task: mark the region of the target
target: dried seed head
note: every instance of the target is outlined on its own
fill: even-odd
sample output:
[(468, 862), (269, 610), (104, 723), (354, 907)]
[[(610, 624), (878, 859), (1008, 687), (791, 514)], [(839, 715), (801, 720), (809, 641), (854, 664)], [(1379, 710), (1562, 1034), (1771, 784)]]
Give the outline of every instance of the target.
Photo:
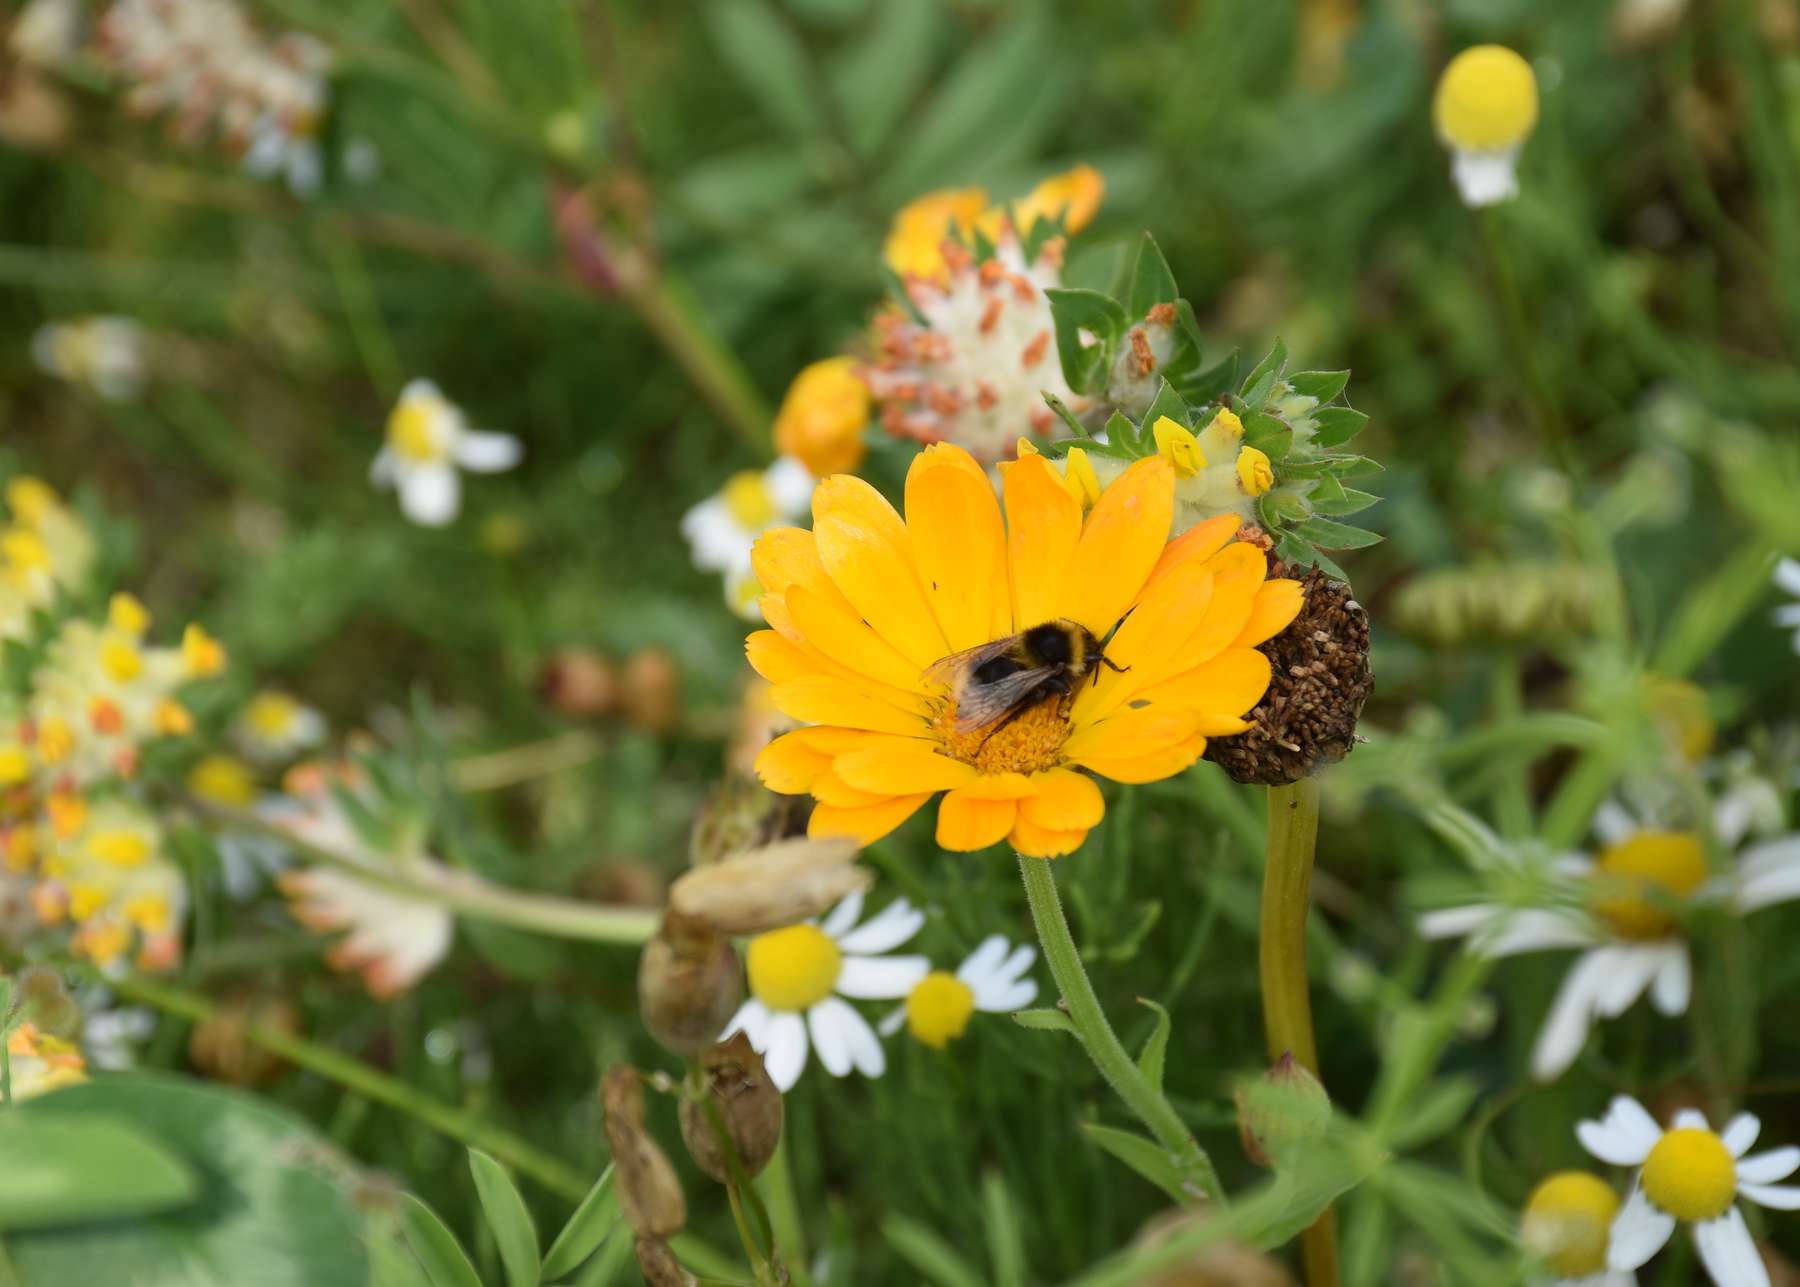
[(730, 1019), (741, 999), (742, 973), (737, 953), (724, 933), (707, 919), (682, 913), (671, 906), (655, 936), (646, 945), (639, 960), (638, 989), (640, 1013), (649, 1032), (670, 1051), (685, 1058), (707, 1049)]
[(731, 1168), (720, 1136), (706, 1107), (710, 1101), (746, 1177), (759, 1174), (773, 1155), (783, 1127), (783, 1101), (780, 1093), (766, 1073), (762, 1059), (742, 1031), (711, 1048), (701, 1058), (701, 1071), (705, 1086), (705, 1100), (683, 1099), (679, 1112), (681, 1132), (690, 1154), (703, 1172), (723, 1184), (731, 1179)]
[(634, 1250), (646, 1287), (696, 1287), (697, 1279), (681, 1265), (665, 1241), (641, 1236), (635, 1239)]
[(674, 882), (670, 891), (670, 913), (701, 920), (730, 935), (752, 935), (791, 925), (826, 911), (850, 892), (867, 889), (873, 878), (868, 871), (855, 865), (857, 842), (843, 837), (788, 839), (686, 873)]
[(578, 718), (595, 718), (611, 714), (620, 702), (620, 681), (616, 668), (603, 656), (589, 649), (569, 648), (556, 651), (547, 658), (539, 674), (537, 690), (541, 700), (558, 713)]
[(627, 659), (621, 679), (623, 714), (629, 722), (648, 732), (660, 734), (673, 728), (680, 714), (681, 698), (680, 673), (673, 658), (662, 648), (650, 647), (638, 650)]
[[(1148, 1277), (1141, 1287), (1294, 1287), (1295, 1279), (1279, 1261), (1233, 1241), (1215, 1243)], [(1190, 1208), (1166, 1212), (1147, 1223), (1133, 1244), (1140, 1248), (1154, 1248), (1216, 1217), (1211, 1210)]]
[(1320, 1139), (1330, 1124), (1332, 1110), (1328, 1094), (1316, 1076), (1287, 1053), (1261, 1076), (1241, 1082), (1235, 1091), (1241, 1141), (1246, 1155), (1256, 1164), (1266, 1166), (1279, 1163), (1284, 1152)]
[(645, 1127), (643, 1091), (639, 1072), (629, 1065), (616, 1065), (605, 1072), (601, 1085), (604, 1128), (614, 1165), (614, 1187), (625, 1221), (639, 1239), (662, 1240), (683, 1229), (686, 1218), (685, 1199), (673, 1165)]
[[(1284, 631), (1258, 647), (1272, 662), (1272, 678), (1265, 696), (1248, 717), (1254, 726), (1241, 734), (1209, 740), (1205, 754), (1238, 782), (1276, 785), (1294, 782), (1342, 759), (1355, 746), (1358, 715), (1374, 686), (1369, 664), (1368, 617), (1346, 586), (1314, 567), (1301, 577), (1306, 599), (1299, 615)], [(1271, 559), (1271, 576), (1295, 575), (1299, 570)]]
[(189, 1060), (198, 1071), (225, 1084), (243, 1087), (261, 1086), (275, 1079), (286, 1066), (280, 1058), (249, 1039), (248, 1030), (253, 1027), (268, 1029), (290, 1036), (300, 1033), (300, 1014), (292, 1003), (281, 997), (242, 996), (223, 1003), (193, 1028), (188, 1045)]
[(689, 838), (689, 859), (693, 867), (703, 867), (751, 849), (785, 839), (804, 836), (813, 803), (810, 796), (780, 794), (767, 789), (750, 772), (729, 772), (700, 810)]

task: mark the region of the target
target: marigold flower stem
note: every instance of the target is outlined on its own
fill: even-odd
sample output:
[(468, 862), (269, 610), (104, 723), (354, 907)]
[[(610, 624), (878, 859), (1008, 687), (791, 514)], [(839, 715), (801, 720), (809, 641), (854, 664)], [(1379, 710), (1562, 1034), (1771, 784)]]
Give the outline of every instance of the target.
[(1226, 1198), (1214, 1166), (1165, 1096), (1157, 1090), (1124, 1048), (1106, 1018), (1080, 958), (1061, 907), (1049, 861), (1019, 855), (1024, 887), (1041, 947), (1079, 1040), (1100, 1072), (1171, 1157), (1181, 1175), (1194, 1186), (1198, 1194), (1222, 1203)]
[[(1316, 1077), (1320, 1071), (1310, 1005), (1306, 964), (1306, 934), (1318, 823), (1319, 788), (1315, 779), (1305, 777), (1296, 782), (1269, 788), (1269, 823), (1259, 932), (1259, 971), (1268, 1053), (1272, 1063), (1289, 1054)], [(1329, 1207), (1300, 1235), (1307, 1287), (1335, 1287), (1339, 1280), (1336, 1215)]]

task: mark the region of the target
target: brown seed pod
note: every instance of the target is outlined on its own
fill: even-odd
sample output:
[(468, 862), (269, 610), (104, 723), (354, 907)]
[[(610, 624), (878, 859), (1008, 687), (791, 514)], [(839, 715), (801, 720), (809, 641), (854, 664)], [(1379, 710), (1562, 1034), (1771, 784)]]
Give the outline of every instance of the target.
[[(1209, 740), (1205, 754), (1237, 782), (1279, 785), (1294, 782), (1344, 758), (1355, 745), (1357, 719), (1374, 683), (1369, 666), (1368, 617), (1346, 586), (1314, 567), (1300, 577), (1306, 598), (1298, 617), (1282, 632), (1258, 647), (1272, 662), (1272, 678), (1265, 696), (1248, 717), (1253, 726), (1244, 733)], [(1300, 570), (1271, 558), (1271, 576), (1294, 576)]]
[(851, 892), (868, 888), (873, 874), (855, 863), (859, 845), (846, 837), (784, 839), (687, 872), (671, 884), (670, 912), (699, 919), (730, 935), (752, 935), (791, 925), (826, 911)]
[(645, 1127), (643, 1093), (640, 1073), (630, 1065), (616, 1065), (605, 1072), (601, 1085), (604, 1128), (614, 1165), (614, 1189), (626, 1222), (639, 1239), (663, 1240), (682, 1230), (686, 1219), (685, 1198), (672, 1163)]
[(638, 988), (640, 1015), (653, 1037), (672, 1052), (686, 1059), (710, 1047), (738, 1008), (742, 991), (742, 969), (736, 952), (728, 938), (708, 920), (669, 909), (656, 935), (646, 944), (639, 961)]
[(545, 661), (539, 675), (537, 689), (540, 700), (558, 713), (578, 718), (595, 718), (611, 714), (619, 704), (621, 695), (620, 678), (614, 665), (599, 653), (583, 648), (565, 648), (552, 653)]
[(628, 658), (621, 677), (621, 699), (624, 717), (631, 723), (648, 732), (661, 734), (672, 729), (680, 716), (681, 684), (679, 669), (667, 651), (655, 646), (638, 650)]
[(731, 1179), (731, 1171), (720, 1136), (707, 1110), (707, 1102), (712, 1103), (745, 1175), (753, 1177), (762, 1171), (778, 1146), (783, 1124), (783, 1097), (765, 1072), (763, 1061), (742, 1031), (715, 1045), (700, 1058), (707, 1100), (683, 1099), (678, 1110), (682, 1136), (691, 1156), (703, 1172), (723, 1184)]
[(300, 1032), (300, 1014), (286, 998), (246, 996), (225, 1002), (193, 1028), (188, 1045), (189, 1060), (197, 1071), (226, 1084), (243, 1087), (263, 1086), (278, 1077), (285, 1066), (280, 1058), (248, 1038), (248, 1029), (255, 1026), (291, 1035)]
[(695, 1287), (698, 1279), (682, 1267), (667, 1243), (661, 1239), (640, 1236), (635, 1239), (634, 1250), (646, 1287)]

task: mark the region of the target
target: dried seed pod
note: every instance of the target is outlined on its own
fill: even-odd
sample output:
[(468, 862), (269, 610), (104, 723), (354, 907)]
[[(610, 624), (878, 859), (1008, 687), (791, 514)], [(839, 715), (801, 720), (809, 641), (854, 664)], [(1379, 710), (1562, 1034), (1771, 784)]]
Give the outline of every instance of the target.
[(578, 718), (595, 718), (611, 714), (621, 702), (620, 678), (614, 665), (599, 653), (584, 648), (565, 648), (551, 654), (540, 671), (537, 687), (539, 698), (548, 706), (559, 713)]
[(1284, 1151), (1318, 1140), (1329, 1126), (1332, 1110), (1328, 1094), (1317, 1077), (1287, 1053), (1262, 1075), (1239, 1084), (1235, 1091), (1241, 1141), (1246, 1155), (1256, 1164), (1266, 1166), (1279, 1162)]
[[(783, 1101), (780, 1093), (766, 1073), (761, 1056), (753, 1049), (746, 1034), (740, 1031), (700, 1056), (706, 1096), (715, 1109), (746, 1176), (759, 1175), (776, 1149), (783, 1126)], [(684, 1098), (679, 1109), (681, 1133), (691, 1155), (702, 1171), (723, 1184), (732, 1177), (722, 1142), (703, 1101)]]
[(787, 926), (823, 913), (850, 892), (868, 888), (873, 876), (854, 862), (859, 846), (847, 837), (793, 839), (777, 842), (683, 874), (670, 889), (670, 911), (705, 921), (728, 935), (752, 935)]
[(752, 774), (730, 771), (701, 807), (690, 835), (689, 854), (691, 866), (704, 867), (745, 851), (780, 840), (804, 836), (813, 805), (811, 796), (778, 794), (765, 787)]
[[(1253, 726), (1244, 733), (1209, 740), (1205, 754), (1238, 782), (1277, 785), (1294, 782), (1342, 759), (1355, 746), (1357, 718), (1374, 685), (1369, 665), (1368, 617), (1346, 586), (1314, 567), (1301, 577), (1306, 600), (1298, 616), (1285, 630), (1258, 647), (1272, 662), (1272, 678), (1265, 696), (1248, 717)], [(1271, 575), (1294, 576), (1298, 569), (1271, 559)]]
[(614, 1189), (627, 1224), (639, 1239), (660, 1240), (674, 1235), (686, 1225), (685, 1198), (672, 1163), (645, 1127), (642, 1083), (638, 1070), (628, 1065), (617, 1065), (607, 1070), (601, 1084), (604, 1128), (614, 1165)]
[[(1279, 1261), (1234, 1241), (1218, 1242), (1161, 1270), (1145, 1280), (1141, 1287), (1294, 1287), (1295, 1279)], [(1188, 1208), (1164, 1213), (1147, 1223), (1133, 1244), (1140, 1248), (1154, 1248), (1217, 1216), (1207, 1208)]]
[(673, 728), (680, 714), (681, 694), (680, 674), (674, 660), (666, 650), (649, 646), (636, 652), (627, 659), (621, 679), (621, 699), (624, 716), (629, 722), (646, 731), (661, 734)]
[(635, 1239), (634, 1250), (646, 1287), (696, 1287), (697, 1278), (682, 1267), (672, 1251), (662, 1239), (639, 1236)]
[(685, 1058), (695, 1055), (711, 1046), (740, 1004), (742, 988), (741, 963), (726, 934), (705, 918), (685, 914), (671, 906), (655, 936), (645, 946), (640, 958), (638, 985), (640, 1015), (652, 1035), (670, 1051)]
[(280, 997), (242, 996), (225, 1002), (195, 1026), (189, 1037), (188, 1054), (194, 1069), (225, 1084), (243, 1087), (263, 1086), (276, 1078), (286, 1066), (279, 1057), (249, 1039), (248, 1030), (252, 1027), (266, 1028), (288, 1035), (299, 1034), (300, 1014), (292, 1002)]

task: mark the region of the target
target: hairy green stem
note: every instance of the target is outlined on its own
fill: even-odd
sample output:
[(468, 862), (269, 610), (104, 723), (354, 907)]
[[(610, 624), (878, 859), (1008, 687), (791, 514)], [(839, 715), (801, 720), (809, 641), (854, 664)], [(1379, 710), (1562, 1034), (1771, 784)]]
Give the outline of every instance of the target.
[(1019, 855), (1019, 860), (1025, 891), (1040, 944), (1079, 1040), (1100, 1072), (1176, 1164), (1178, 1170), (1197, 1190), (1197, 1194), (1222, 1202), (1225, 1196), (1214, 1166), (1165, 1096), (1157, 1089), (1124, 1048), (1107, 1019), (1081, 961), (1062, 910), (1049, 861)]
[[(1259, 931), (1259, 975), (1268, 1053), (1272, 1063), (1289, 1055), (1317, 1077), (1320, 1069), (1311, 1011), (1306, 962), (1306, 942), (1318, 822), (1319, 788), (1315, 779), (1303, 778), (1298, 782), (1268, 789), (1269, 821)], [(1329, 1206), (1300, 1236), (1307, 1287), (1335, 1287), (1339, 1280), (1336, 1216)]]
[(1514, 277), (1491, 208), (1475, 211), (1481, 246), (1499, 306), (1505, 335), (1529, 398), (1544, 448), (1563, 472), (1572, 478), (1576, 477), (1576, 463), (1558, 405), (1538, 363), (1532, 337)]

